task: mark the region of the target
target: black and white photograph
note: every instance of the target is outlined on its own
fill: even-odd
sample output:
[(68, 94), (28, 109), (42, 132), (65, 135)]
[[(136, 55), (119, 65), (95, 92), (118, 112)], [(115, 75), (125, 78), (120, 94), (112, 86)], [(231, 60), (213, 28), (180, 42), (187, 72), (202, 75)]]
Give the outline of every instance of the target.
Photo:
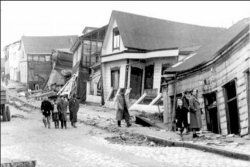
[(0, 108), (1, 146), (1, 167), (250, 167), (250, 1), (1, 1), (1, 104)]

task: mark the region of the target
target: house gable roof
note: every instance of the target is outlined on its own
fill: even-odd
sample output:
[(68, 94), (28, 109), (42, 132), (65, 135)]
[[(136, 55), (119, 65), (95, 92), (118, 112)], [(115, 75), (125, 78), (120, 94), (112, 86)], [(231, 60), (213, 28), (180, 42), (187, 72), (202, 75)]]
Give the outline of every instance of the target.
[(117, 11), (113, 11), (111, 17), (116, 20), (123, 42), (125, 47), (130, 48), (142, 50), (154, 50), (170, 48), (180, 48), (180, 49), (193, 46), (198, 46), (203, 45), (210, 42), (215, 37), (222, 33), (226, 29), (220, 28), (200, 26), (182, 23), (154, 18), (143, 16), (122, 12)]
[(21, 42), (22, 40), (23, 44), (26, 53), (29, 54), (51, 54), (51, 53), (53, 49), (64, 48), (70, 48), (71, 46), (77, 38), (77, 35), (72, 35), (68, 36), (22, 36)]
[(235, 24), (228, 29), (223, 33), (216, 38), (210, 43), (202, 47), (198, 50), (197, 54), (183, 62), (183, 63), (177, 66), (172, 67), (166, 70), (167, 73), (176, 72), (183, 72), (187, 70), (190, 70), (198, 66), (201, 66), (216, 57), (223, 50), (227, 47), (227, 45), (231, 43), (231, 41), (234, 41), (238, 36), (247, 31), (249, 31), (250, 22), (250, 18), (248, 18), (240, 21)]

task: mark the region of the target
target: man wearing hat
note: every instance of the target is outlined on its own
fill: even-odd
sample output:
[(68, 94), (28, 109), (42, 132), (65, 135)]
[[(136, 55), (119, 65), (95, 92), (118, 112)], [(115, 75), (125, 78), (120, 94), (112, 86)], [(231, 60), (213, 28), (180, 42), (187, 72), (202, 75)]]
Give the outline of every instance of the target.
[(123, 88), (121, 88), (119, 94), (117, 96), (116, 103), (117, 101), (116, 112), (116, 118), (118, 126), (121, 127), (121, 120), (125, 119), (127, 126), (128, 127), (132, 126), (131, 125), (130, 120), (130, 115), (128, 111), (128, 104), (127, 104), (125, 96), (126, 96), (129, 94), (130, 93), (126, 93), (126, 95), (125, 94), (125, 89)]

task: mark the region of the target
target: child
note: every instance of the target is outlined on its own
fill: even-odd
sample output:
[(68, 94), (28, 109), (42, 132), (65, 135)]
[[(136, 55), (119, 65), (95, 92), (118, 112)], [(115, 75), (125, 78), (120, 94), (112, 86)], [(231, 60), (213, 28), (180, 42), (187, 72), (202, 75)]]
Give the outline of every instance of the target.
[(55, 100), (53, 104), (54, 108), (52, 115), (52, 119), (55, 125), (56, 130), (58, 127), (59, 129), (59, 114), (57, 108), (57, 101)]
[(183, 106), (183, 101), (181, 99), (177, 99), (176, 117), (177, 122), (176, 125), (178, 129), (178, 132), (176, 133), (181, 134), (183, 131), (183, 134), (186, 134), (187, 132), (188, 123), (187, 122), (187, 117), (188, 109), (184, 107)]

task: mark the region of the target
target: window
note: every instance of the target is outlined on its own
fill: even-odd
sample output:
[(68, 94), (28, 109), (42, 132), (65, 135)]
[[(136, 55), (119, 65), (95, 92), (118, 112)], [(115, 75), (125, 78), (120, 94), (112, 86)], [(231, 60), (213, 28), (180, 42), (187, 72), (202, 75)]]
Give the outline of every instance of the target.
[(44, 56), (40, 56), (39, 59), (39, 61), (44, 62), (45, 61), (45, 57)]
[(45, 56), (45, 60), (48, 61), (50, 61), (50, 56)]
[(34, 61), (38, 61), (38, 56), (36, 55), (34, 55), (33, 58)]
[(32, 56), (30, 55), (28, 55), (28, 61), (32, 61)]
[(113, 49), (119, 49), (120, 47), (120, 34), (118, 28), (114, 28), (113, 31)]

